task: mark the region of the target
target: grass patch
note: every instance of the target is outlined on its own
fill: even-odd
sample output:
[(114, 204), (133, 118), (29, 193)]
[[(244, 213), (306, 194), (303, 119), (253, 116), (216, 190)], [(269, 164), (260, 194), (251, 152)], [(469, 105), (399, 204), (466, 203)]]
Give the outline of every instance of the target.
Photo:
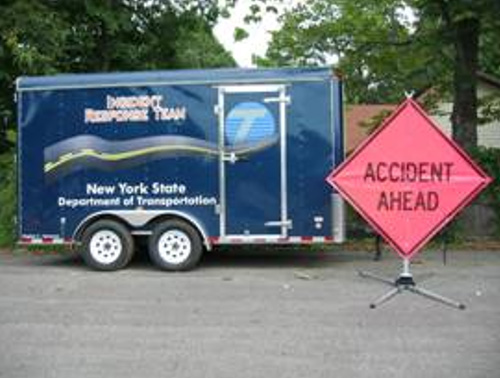
[(16, 211), (16, 196), (15, 183), (16, 179), (14, 159), (12, 153), (7, 153), (0, 156), (0, 247), (12, 246), (15, 241), (15, 224), (14, 220)]

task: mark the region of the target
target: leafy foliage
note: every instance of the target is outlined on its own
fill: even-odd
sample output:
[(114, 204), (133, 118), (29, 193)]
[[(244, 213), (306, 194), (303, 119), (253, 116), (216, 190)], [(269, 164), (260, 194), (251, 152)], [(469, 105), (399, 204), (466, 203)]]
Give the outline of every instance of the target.
[(283, 29), (273, 33), (273, 39), (266, 57), (257, 61), (262, 65), (324, 65), (335, 56), (338, 60), (338, 66), (345, 76), (347, 100), (352, 103), (372, 103), (399, 102), (406, 92), (419, 92), (431, 86), (439, 93), (453, 95), (453, 109), (451, 118), (454, 139), (469, 151), (477, 144), (478, 107), (477, 90), (477, 72), (481, 69), (490, 73), (499, 73), (500, 46), (496, 42), (500, 33), (500, 19), (496, 16), (500, 10), (500, 2), (493, 0), (437, 0), (361, 0), (357, 1), (337, 0), (312, 0), (298, 5), (282, 17)]
[(93, 72), (156, 69), (234, 66), (235, 62), (212, 35), (211, 27), (222, 12), (215, 2), (207, 0), (153, 0), (145, 2), (138, 0), (89, 0), (83, 1), (61, 0), (6, 0), (0, 4), (0, 38), (0, 115), (14, 116), (13, 102), (14, 82), (17, 76), (52, 74), (62, 72)]
[(399, 0), (383, 0), (375, 2), (369, 0), (353, 1), (312, 1), (299, 5), (283, 17), (283, 29), (273, 33), (273, 39), (265, 59), (258, 61), (264, 65), (325, 65), (334, 58), (338, 58), (338, 67), (346, 82), (346, 94), (350, 103), (378, 103), (397, 102), (404, 97), (405, 91), (420, 91), (439, 78), (443, 77), (443, 66), (431, 64), (437, 54), (446, 56), (450, 52), (435, 44), (426, 44), (418, 37), (425, 32), (418, 29), (419, 25), (407, 4)]
[(236, 42), (241, 41), (243, 40), (249, 36), (248, 32), (244, 29), (239, 27), (236, 27), (234, 33), (234, 39)]
[(473, 151), (472, 155), (478, 163), (493, 180), (493, 181), (480, 197), (481, 200), (490, 204), (496, 215), (496, 226), (500, 235), (500, 149), (492, 148), (478, 148)]
[(487, 95), (478, 100), (480, 107), (479, 121), (484, 124), (489, 123), (500, 120), (500, 94), (496, 93), (491, 94)]
[(7, 153), (7, 154), (0, 155), (0, 207), (0, 247), (12, 245), (14, 241), (15, 230), (14, 219), (16, 206), (15, 175), (15, 170), (13, 156)]
[[(235, 62), (214, 37), (211, 28), (223, 11), (211, 0), (87, 0), (83, 1), (65, 0), (3, 0), (0, 4), (0, 101), (0, 121), (7, 117), (11, 128), (15, 127), (14, 94), (14, 83), (16, 78), (22, 75), (41, 75), (68, 72), (97, 72), (151, 69), (192, 68), (234, 66)], [(15, 211), (15, 181), (12, 145), (6, 138), (6, 132), (0, 132), (0, 245), (12, 243), (14, 232), (13, 218)]]

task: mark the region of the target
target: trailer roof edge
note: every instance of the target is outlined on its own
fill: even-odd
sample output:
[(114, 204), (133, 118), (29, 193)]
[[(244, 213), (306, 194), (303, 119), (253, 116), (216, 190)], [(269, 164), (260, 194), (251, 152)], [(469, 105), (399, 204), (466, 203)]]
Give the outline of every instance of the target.
[(280, 83), (331, 80), (331, 68), (325, 67), (318, 68), (285, 68), (263, 69), (248, 69), (236, 68), (226, 69), (188, 70), (154, 71), (111, 73), (74, 74), (65, 74), (50, 76), (20, 77), (16, 82), (18, 91), (57, 90), (69, 89), (102, 88), (136, 86), (183, 85), (207, 85), (261, 83)]

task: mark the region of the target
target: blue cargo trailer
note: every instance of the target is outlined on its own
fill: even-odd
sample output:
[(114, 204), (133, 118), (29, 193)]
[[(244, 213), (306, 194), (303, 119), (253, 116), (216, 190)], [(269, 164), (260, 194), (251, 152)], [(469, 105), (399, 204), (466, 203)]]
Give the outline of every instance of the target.
[(134, 253), (134, 241), (138, 236), (147, 237), (150, 256), (159, 267), (168, 270), (185, 270), (195, 267), (203, 251), (219, 244), (273, 244), (342, 242), (344, 237), (344, 212), (342, 199), (325, 183), (325, 176), (344, 159), (341, 84), (329, 68), (288, 68), (284, 69), (240, 69), (194, 70), (93, 74), (73, 74), (44, 77), (20, 77), (17, 82), (19, 140), (18, 145), (19, 190), (18, 227), (20, 244), (69, 244), (79, 248), (86, 263), (97, 269), (113, 270), (125, 267)]

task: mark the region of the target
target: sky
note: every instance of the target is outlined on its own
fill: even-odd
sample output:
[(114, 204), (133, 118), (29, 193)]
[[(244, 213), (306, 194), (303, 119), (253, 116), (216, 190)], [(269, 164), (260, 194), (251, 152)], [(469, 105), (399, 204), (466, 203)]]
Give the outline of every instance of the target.
[[(271, 13), (267, 13), (263, 18), (262, 22), (258, 24), (246, 25), (243, 20), (248, 13), (248, 8), (251, 3), (251, 1), (239, 0), (229, 19), (221, 19), (214, 29), (214, 34), (227, 50), (231, 52), (237, 63), (241, 67), (253, 67), (252, 58), (253, 54), (264, 56), (271, 38), (270, 32), (279, 29), (278, 15)], [(238, 26), (243, 27), (249, 33), (249, 37), (239, 42), (234, 42), (234, 29)], [(278, 7), (281, 12), (301, 0), (286, 0)]]

